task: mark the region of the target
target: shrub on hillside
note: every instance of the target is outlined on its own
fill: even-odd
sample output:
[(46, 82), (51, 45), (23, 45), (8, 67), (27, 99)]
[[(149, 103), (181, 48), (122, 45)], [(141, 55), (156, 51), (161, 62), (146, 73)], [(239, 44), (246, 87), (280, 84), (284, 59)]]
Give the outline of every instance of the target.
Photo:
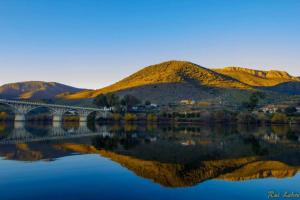
[(0, 120), (3, 120), (7, 118), (8, 114), (5, 112), (0, 112)]
[(156, 115), (152, 114), (148, 114), (147, 117), (147, 121), (157, 121), (157, 119), (158, 119)]
[(119, 121), (121, 119), (121, 115), (118, 113), (113, 113), (112, 115), (112, 119), (115, 121)]
[(282, 113), (275, 113), (272, 118), (271, 122), (275, 124), (281, 124), (288, 123), (288, 116), (287, 118), (286, 114)]
[(297, 111), (296, 107), (292, 106), (288, 106), (290, 107), (285, 108), (284, 111), (287, 115), (292, 115), (296, 113)]
[(124, 117), (124, 120), (127, 121), (132, 121), (137, 120), (137, 116), (134, 114), (130, 113), (126, 113)]

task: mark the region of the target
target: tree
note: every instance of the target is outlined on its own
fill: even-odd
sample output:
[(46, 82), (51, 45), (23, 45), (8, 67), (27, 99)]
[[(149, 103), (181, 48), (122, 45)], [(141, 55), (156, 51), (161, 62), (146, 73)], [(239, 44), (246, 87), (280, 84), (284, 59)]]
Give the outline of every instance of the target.
[(103, 94), (101, 94), (99, 95), (94, 98), (94, 102), (93, 102), (96, 106), (101, 107), (109, 107), (108, 100), (107, 101), (107, 96)]
[(151, 105), (151, 101), (147, 100), (145, 102), (146, 107), (147, 106)]
[(247, 102), (243, 102), (242, 106), (246, 108), (250, 111), (253, 111), (257, 106), (259, 102), (259, 100), (263, 99), (265, 98), (265, 94), (261, 92), (255, 92), (253, 93), (252, 93)]
[(126, 95), (122, 98), (121, 103), (121, 105), (126, 106), (128, 108), (130, 108), (139, 104), (140, 104), (140, 100), (134, 96), (129, 94), (127, 95)]
[(118, 96), (112, 93), (110, 93), (106, 95), (107, 102), (109, 107), (118, 106), (120, 105), (120, 101)]
[(118, 96), (112, 93), (107, 93), (109, 94), (104, 95), (106, 94), (101, 94), (95, 97), (94, 102), (94, 104), (100, 107), (118, 107), (120, 105), (120, 101)]
[(297, 111), (298, 110), (294, 107), (292, 106), (288, 106), (290, 107), (285, 108), (284, 112), (289, 115), (295, 114)]

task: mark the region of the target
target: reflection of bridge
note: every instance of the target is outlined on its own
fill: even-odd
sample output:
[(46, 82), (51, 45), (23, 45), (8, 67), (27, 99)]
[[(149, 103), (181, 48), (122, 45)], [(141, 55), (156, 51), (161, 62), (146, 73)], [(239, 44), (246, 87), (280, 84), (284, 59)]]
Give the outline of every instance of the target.
[(15, 121), (25, 121), (25, 117), (27, 113), (35, 109), (43, 107), (49, 109), (49, 110), (53, 116), (53, 121), (62, 121), (62, 116), (67, 112), (71, 111), (75, 111), (79, 116), (81, 122), (87, 121), (87, 116), (93, 112), (98, 112), (101, 116), (105, 118), (108, 113), (108, 112), (103, 109), (73, 106), (50, 104), (35, 102), (20, 101), (10, 100), (0, 99), (0, 104), (3, 104), (9, 106), (13, 111), (15, 115)]
[(84, 137), (93, 136), (107, 136), (112, 135), (107, 131), (106, 127), (102, 127), (100, 128), (95, 132), (91, 131), (87, 126), (79, 126), (78, 128), (66, 129), (65, 129), (60, 126), (52, 126), (47, 129), (46, 130), (46, 134), (43, 135), (35, 134), (26, 129), (23, 122), (18, 122), (19, 125), (14, 128), (7, 136), (2, 139), (0, 139), (0, 144), (16, 144), (32, 142), (39, 141), (58, 140), (59, 139), (68, 139)]

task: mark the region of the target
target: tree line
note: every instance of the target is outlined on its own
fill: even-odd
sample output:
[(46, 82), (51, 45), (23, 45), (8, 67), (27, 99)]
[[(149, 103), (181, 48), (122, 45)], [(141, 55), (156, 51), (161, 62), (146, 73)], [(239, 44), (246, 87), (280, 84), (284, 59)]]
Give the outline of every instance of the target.
[(128, 94), (123, 96), (121, 99), (118, 95), (111, 93), (107, 93), (109, 94), (101, 94), (95, 97), (93, 102), (96, 106), (101, 107), (114, 108), (114, 110), (118, 111), (122, 111), (124, 107), (126, 111), (127, 110), (130, 110), (132, 107), (142, 105), (148, 106), (152, 104), (151, 103), (149, 100), (143, 101), (133, 95)]

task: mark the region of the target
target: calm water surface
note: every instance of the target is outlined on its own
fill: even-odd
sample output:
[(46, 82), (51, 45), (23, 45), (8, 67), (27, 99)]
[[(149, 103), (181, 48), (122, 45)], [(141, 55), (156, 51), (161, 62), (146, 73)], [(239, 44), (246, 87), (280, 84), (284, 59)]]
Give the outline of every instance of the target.
[(300, 132), (299, 127), (285, 127), (279, 126), (271, 127), (193, 126), (168, 126), (158, 127), (154, 125), (119, 125), (107, 126), (99, 125), (57, 124), (53, 125), (41, 124), (7, 124), (1, 123), (0, 128), (0, 199), (44, 199), (180, 199), (268, 199), (268, 191), (275, 191), (282, 195), (286, 192), (300, 193), (300, 175), (297, 173), (300, 167), (300, 143), (298, 139)]

